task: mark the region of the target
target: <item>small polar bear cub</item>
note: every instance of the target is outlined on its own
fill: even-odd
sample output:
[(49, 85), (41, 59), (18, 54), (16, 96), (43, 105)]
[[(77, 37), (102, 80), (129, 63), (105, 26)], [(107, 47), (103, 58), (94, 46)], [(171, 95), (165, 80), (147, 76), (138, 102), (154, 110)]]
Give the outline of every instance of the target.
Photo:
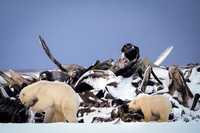
[(78, 94), (73, 90), (71, 86), (67, 85), (66, 83), (60, 82), (40, 81), (37, 82), (23, 88), (21, 92), (20, 93), (19, 98), (23, 104), (27, 107), (31, 107), (29, 108), (34, 112), (45, 112), (45, 115), (44, 122), (66, 122), (64, 121), (73, 122), (77, 122), (77, 116), (76, 116), (79, 106), (80, 103)]
[(141, 110), (143, 112), (144, 116), (144, 121), (146, 121), (146, 122), (155, 120), (156, 116), (159, 122), (167, 122), (170, 114), (172, 111), (172, 105), (168, 98), (162, 95), (154, 95), (140, 94), (142, 95), (138, 95), (135, 99), (128, 103), (128, 109), (131, 110)]

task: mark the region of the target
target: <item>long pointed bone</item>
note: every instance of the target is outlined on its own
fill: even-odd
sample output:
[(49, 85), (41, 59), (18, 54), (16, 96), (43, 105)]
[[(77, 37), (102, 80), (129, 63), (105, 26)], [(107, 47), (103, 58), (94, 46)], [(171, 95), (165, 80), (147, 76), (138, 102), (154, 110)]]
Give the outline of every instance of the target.
[(44, 50), (47, 55), (51, 61), (55, 64), (56, 64), (57, 67), (64, 72), (68, 72), (56, 58), (52, 55), (50, 50), (47, 45), (47, 44), (43, 38), (39, 35), (39, 39)]

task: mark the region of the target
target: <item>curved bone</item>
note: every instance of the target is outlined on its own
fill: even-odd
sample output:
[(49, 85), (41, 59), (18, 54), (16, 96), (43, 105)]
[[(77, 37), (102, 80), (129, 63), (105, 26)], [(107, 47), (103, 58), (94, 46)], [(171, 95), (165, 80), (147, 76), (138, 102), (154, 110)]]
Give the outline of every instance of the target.
[(68, 72), (62, 65), (51, 53), (50, 49), (48, 48), (47, 44), (43, 38), (39, 35), (39, 39), (44, 50), (47, 55), (51, 61), (57, 65), (59, 69), (65, 72)]

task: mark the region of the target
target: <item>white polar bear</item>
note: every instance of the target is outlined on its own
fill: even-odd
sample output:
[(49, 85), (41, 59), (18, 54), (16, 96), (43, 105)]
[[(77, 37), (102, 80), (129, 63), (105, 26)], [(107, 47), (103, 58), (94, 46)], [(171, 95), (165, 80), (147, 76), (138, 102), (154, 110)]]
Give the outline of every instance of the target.
[(140, 110), (142, 111), (144, 115), (144, 119), (146, 122), (151, 121), (157, 119), (159, 119), (160, 122), (164, 122), (168, 121), (169, 115), (170, 114), (172, 110), (172, 106), (171, 103), (168, 98), (162, 95), (149, 95), (143, 94), (141, 95), (140, 95), (130, 102), (129, 101), (128, 106), (129, 110)]
[(77, 122), (77, 116), (76, 116), (79, 106), (80, 103), (78, 94), (73, 90), (71, 86), (67, 85), (66, 83), (60, 82), (40, 81), (37, 82), (32, 84), (22, 89), (20, 93), (19, 97), (21, 101), (26, 107), (30, 107), (30, 109), (34, 112), (45, 112), (45, 117), (44, 122), (62, 122), (66, 121), (71, 122)]

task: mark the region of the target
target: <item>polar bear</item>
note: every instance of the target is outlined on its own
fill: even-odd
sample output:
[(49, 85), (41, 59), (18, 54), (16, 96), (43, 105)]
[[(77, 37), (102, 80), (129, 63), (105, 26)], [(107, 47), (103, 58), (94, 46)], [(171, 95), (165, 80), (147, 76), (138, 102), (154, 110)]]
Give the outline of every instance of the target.
[(73, 90), (71, 86), (67, 85), (66, 83), (60, 82), (43, 81), (39, 81), (23, 88), (21, 92), (20, 93), (19, 98), (23, 104), (27, 107), (31, 107), (29, 108), (34, 112), (45, 112), (45, 115), (44, 122), (62, 122), (66, 121), (71, 122), (77, 122), (77, 117), (76, 115), (80, 104), (78, 94)]
[(128, 103), (128, 109), (131, 110), (141, 110), (143, 112), (144, 116), (144, 121), (149, 122), (147, 121), (152, 121), (158, 119), (159, 122), (164, 122), (168, 121), (169, 115), (170, 114), (172, 110), (172, 106), (171, 103), (168, 98), (162, 95), (153, 95), (141, 94), (143, 95), (139, 95), (133, 100)]

